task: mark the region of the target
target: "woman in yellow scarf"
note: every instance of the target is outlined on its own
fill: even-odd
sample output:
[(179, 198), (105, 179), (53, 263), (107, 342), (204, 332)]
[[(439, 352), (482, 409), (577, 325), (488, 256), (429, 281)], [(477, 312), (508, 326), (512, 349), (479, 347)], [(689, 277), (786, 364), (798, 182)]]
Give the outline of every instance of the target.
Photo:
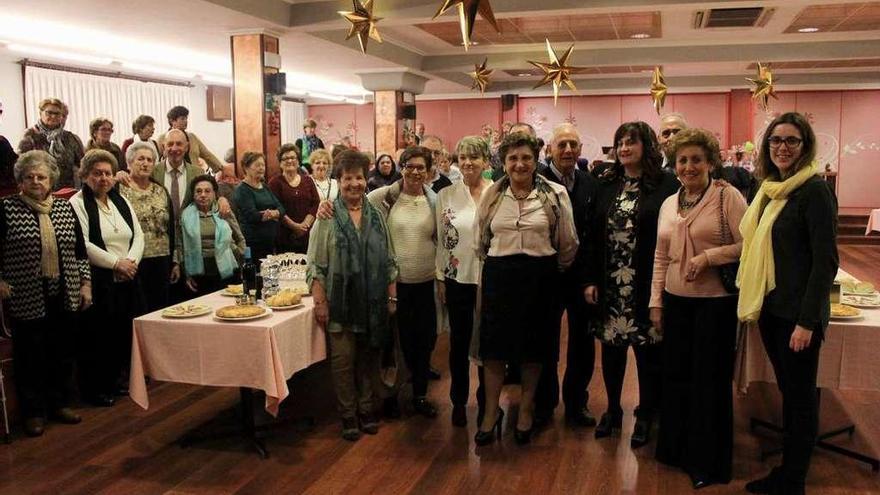
[(782, 395), (785, 427), (782, 465), (763, 478), (747, 483), (746, 490), (751, 493), (769, 493), (802, 494), (818, 427), (818, 406), (816, 382), (820, 346), (830, 313), (830, 290), (839, 265), (836, 243), (837, 219), (837, 200), (818, 172), (815, 162), (816, 137), (806, 118), (799, 113), (784, 113), (769, 124), (760, 148), (756, 173), (763, 183), (739, 226), (744, 241), (737, 284), (740, 288), (738, 315), (741, 321), (757, 321), (765, 348), (773, 366)]

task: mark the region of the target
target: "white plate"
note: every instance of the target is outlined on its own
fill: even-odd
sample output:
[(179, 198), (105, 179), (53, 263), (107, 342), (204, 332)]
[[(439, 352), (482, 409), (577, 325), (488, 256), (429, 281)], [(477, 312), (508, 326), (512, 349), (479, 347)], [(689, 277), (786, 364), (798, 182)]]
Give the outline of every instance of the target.
[(279, 311), (290, 310), (302, 307), (304, 306), (304, 303), (299, 303), (297, 304), (285, 306), (272, 306), (268, 305), (265, 307), (275, 310)]
[(845, 316), (830, 316), (830, 319), (835, 320), (849, 320), (860, 319), (864, 316), (860, 314), (859, 315)]
[(230, 297), (240, 297), (244, 295), (243, 293), (233, 293), (229, 292), (224, 289), (220, 294), (223, 296)]
[(165, 318), (180, 319), (192, 318), (201, 316), (209, 314), (213, 311), (213, 308), (205, 306), (199, 311), (194, 313), (176, 314), (166, 314), (165, 311), (172, 308), (168, 308), (161, 313), (161, 316)]
[(851, 306), (862, 308), (880, 308), (880, 297), (876, 296), (848, 295), (841, 296), (841, 303)]
[(224, 317), (217, 316), (216, 313), (213, 317), (215, 320), (220, 321), (234, 322), (254, 320), (257, 319), (262, 318), (273, 313), (273, 309), (266, 307), (263, 308), (267, 311), (262, 314), (253, 316), (236, 318)]

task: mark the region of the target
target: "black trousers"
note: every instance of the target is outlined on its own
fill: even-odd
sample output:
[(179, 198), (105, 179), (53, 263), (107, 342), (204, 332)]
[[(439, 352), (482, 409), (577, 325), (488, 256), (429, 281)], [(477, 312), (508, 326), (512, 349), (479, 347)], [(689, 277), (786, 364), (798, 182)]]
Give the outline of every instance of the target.
[(160, 256), (142, 259), (138, 267), (138, 271), (143, 290), (145, 306), (144, 313), (152, 312), (167, 307), (170, 303), (170, 276), (172, 264), (170, 256)]
[[(556, 331), (558, 336), (561, 331), (561, 319), (564, 311), (567, 315), (568, 325), (568, 336), (566, 358), (566, 366), (562, 387), (562, 398), (566, 408), (574, 411), (586, 407), (589, 398), (588, 387), (593, 375), (595, 363), (595, 338), (588, 327), (589, 313), (583, 295), (583, 289), (577, 281), (565, 280), (559, 290), (559, 305), (553, 321), (557, 323)], [(559, 403), (559, 382), (557, 370), (557, 360), (544, 363), (535, 396), (535, 408), (546, 413), (552, 412)]]
[[(636, 359), (639, 389), (639, 404), (635, 411), (635, 417), (652, 421), (659, 408), (659, 402), (661, 395), (661, 370), (662, 364), (661, 344), (646, 344), (633, 346)], [(629, 345), (616, 346), (602, 343), (602, 363), (603, 377), (608, 400), (608, 412), (614, 414), (622, 414), (622, 409), (620, 403), (627, 362), (627, 353)]]
[(436, 335), (436, 311), (434, 291), (434, 279), (426, 282), (412, 284), (397, 282), (397, 317), (400, 345), (407, 366), (411, 374), (413, 389), (413, 396), (417, 398), (426, 396), (431, 353)]
[(70, 326), (75, 315), (61, 311), (63, 304), (59, 297), (53, 297), (46, 300), (47, 316), (39, 319), (25, 320), (10, 319), (12, 331), (14, 377), (23, 418), (44, 417), (48, 411), (68, 406), (70, 402), (71, 382), (73, 373), (75, 332)]
[[(478, 286), (474, 284), (461, 284), (447, 277), (445, 281), (446, 297), (446, 306), (449, 314), (450, 334), (449, 364), (451, 377), (450, 398), (453, 405), (467, 406), (470, 387), (470, 365), (469, 354), (474, 322), (474, 315)], [(477, 402), (481, 407), (485, 400), (485, 393), (482, 378), (482, 373), (479, 373), (480, 381), (477, 391)]]
[(203, 258), (204, 274), (192, 277), (196, 285), (197, 290), (193, 292), (187, 288), (186, 291), (187, 295), (187, 299), (198, 297), (226, 288), (226, 286), (240, 281), (240, 270), (236, 269), (231, 276), (226, 279), (221, 278), (217, 267), (215, 258), (211, 257), (207, 258)]
[(778, 386), (782, 394), (784, 435), (782, 469), (785, 484), (793, 488), (803, 488), (805, 481), (818, 431), (818, 418), (817, 373), (821, 341), (818, 335), (814, 332), (810, 345), (805, 349), (796, 353), (789, 346), (790, 338), (796, 326), (796, 322), (777, 317), (766, 312), (762, 312), (759, 322), (760, 333), (767, 353), (775, 372)]
[(662, 462), (683, 468), (688, 473), (711, 478), (720, 482), (729, 482), (731, 478), (733, 443), (733, 396), (732, 385), (737, 325), (737, 296), (706, 298), (682, 297), (664, 293), (663, 302), (663, 382), (656, 458)]

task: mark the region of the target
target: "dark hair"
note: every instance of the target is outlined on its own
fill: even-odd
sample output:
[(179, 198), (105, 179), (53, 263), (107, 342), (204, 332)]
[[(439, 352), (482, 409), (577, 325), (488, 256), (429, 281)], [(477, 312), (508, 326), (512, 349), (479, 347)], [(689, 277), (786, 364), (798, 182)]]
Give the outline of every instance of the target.
[(392, 167), (391, 171), (391, 175), (393, 175), (397, 169), (396, 164), (393, 157), (390, 154), (384, 153), (378, 156), (375, 161), (375, 167), (376, 173), (381, 174), (379, 171), (379, 164), (383, 158), (388, 157), (391, 162)]
[(106, 123), (113, 127), (113, 122), (107, 118), (103, 117), (99, 117), (94, 119), (90, 122), (89, 128), (90, 136), (93, 140), (96, 136), (98, 129)]
[(334, 167), (334, 174), (338, 180), (345, 173), (361, 172), (365, 179), (369, 173), (370, 160), (369, 156), (361, 152), (347, 149), (342, 151), (333, 159)]
[(185, 206), (192, 204), (195, 200), (195, 190), (198, 183), (204, 182), (208, 182), (212, 185), (215, 195), (218, 194), (219, 186), (216, 180), (212, 175), (208, 174), (204, 174), (196, 177), (190, 182), (188, 188), (188, 192), (189, 202)]
[(771, 160), (769, 138), (776, 126), (783, 124), (789, 124), (797, 127), (802, 139), (800, 157), (792, 168), (792, 174), (809, 165), (815, 160), (816, 152), (816, 136), (809, 122), (801, 113), (789, 112), (781, 115), (775, 119), (768, 125), (761, 142), (760, 149), (756, 162), (755, 175), (759, 180), (767, 179), (782, 180), (781, 174), (778, 168)]
[(181, 117), (188, 117), (189, 111), (186, 107), (182, 106), (175, 106), (169, 110), (167, 114), (167, 120), (170, 127), (174, 121)]
[(667, 159), (670, 164), (675, 164), (678, 151), (687, 146), (697, 146), (702, 149), (710, 166), (710, 174), (715, 170), (722, 166), (719, 143), (717, 139), (710, 131), (697, 128), (686, 128), (675, 134), (667, 143)]
[(291, 143), (285, 143), (278, 148), (277, 155), (277, 159), (280, 166), (282, 156), (290, 151), (294, 151), (296, 155), (298, 163), (301, 162), (301, 152), (299, 148), (295, 144)]
[(501, 160), (502, 164), (506, 162), (506, 155), (513, 149), (526, 146), (533, 152), (535, 163), (538, 160), (540, 149), (538, 142), (534, 137), (526, 133), (520, 132), (516, 132), (514, 133), (508, 133), (502, 141), (498, 149), (498, 154)]
[(132, 125), (132, 130), (134, 134), (137, 134), (143, 129), (149, 125), (156, 123), (153, 117), (146, 115), (139, 115), (134, 121)]
[(433, 165), (432, 156), (432, 152), (428, 148), (421, 146), (410, 146), (405, 149), (400, 158), (400, 167), (405, 168), (407, 164), (411, 159), (420, 157), (425, 159), (426, 170), (431, 170)]
[(80, 162), (79, 176), (83, 179), (87, 178), (95, 166), (100, 163), (110, 163), (112, 172), (115, 174), (119, 168), (117, 160), (114, 155), (104, 150), (95, 148), (86, 152)]
[(618, 149), (620, 141), (626, 137), (634, 138), (643, 144), (643, 150), (641, 164), (643, 182), (651, 189), (661, 182), (663, 174), (662, 167), (663, 158), (655, 131), (646, 123), (642, 121), (626, 122), (618, 127), (614, 135), (615, 164), (611, 169), (615, 178), (623, 175), (623, 167), (620, 161)]
[(349, 147), (344, 145), (344, 144), (339, 143), (332, 145), (331, 155), (331, 159), (333, 160), (342, 152), (350, 149)]
[(262, 153), (250, 151), (245, 151), (241, 159), (241, 163), (242, 169), (248, 168), (255, 162), (260, 159), (264, 159), (264, 155)]

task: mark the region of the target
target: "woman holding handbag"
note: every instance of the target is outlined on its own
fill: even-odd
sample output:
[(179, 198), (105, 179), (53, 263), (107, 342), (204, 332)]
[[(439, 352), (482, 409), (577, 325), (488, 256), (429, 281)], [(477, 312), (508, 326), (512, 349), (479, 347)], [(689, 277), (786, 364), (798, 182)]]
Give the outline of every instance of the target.
[(650, 320), (664, 335), (663, 358), (663, 393), (660, 409), (660, 427), (656, 455), (661, 462), (679, 467), (688, 473), (695, 489), (718, 483), (728, 483), (731, 478), (733, 436), (732, 383), (737, 323), (735, 287), (725, 287), (722, 274), (724, 267), (739, 259), (743, 243), (738, 228), (747, 206), (739, 191), (725, 182), (711, 183), (711, 171), (721, 166), (719, 146), (714, 136), (706, 130), (691, 128), (679, 132), (668, 144), (669, 159), (682, 186), (678, 193), (666, 199), (660, 209), (650, 305)]

